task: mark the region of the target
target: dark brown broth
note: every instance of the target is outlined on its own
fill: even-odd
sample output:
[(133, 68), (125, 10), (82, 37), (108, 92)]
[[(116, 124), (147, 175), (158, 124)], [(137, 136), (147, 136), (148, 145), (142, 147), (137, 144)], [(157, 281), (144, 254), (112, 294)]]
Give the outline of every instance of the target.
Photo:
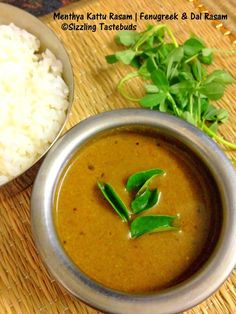
[[(147, 130), (123, 129), (117, 131), (111, 131), (99, 136), (79, 149), (69, 163), (61, 176), (55, 196), (55, 217), (57, 232), (66, 252), (78, 267), (88, 276), (107, 287), (126, 292), (135, 293), (143, 293), (165, 289), (185, 279), (195, 272), (209, 256), (214, 246), (219, 233), (221, 212), (217, 189), (209, 173), (201, 162), (180, 144)], [(178, 223), (181, 228), (181, 232), (165, 232), (147, 235), (134, 240), (129, 239), (129, 226), (121, 221), (119, 217), (104, 199), (97, 187), (97, 180), (105, 181), (113, 186), (128, 206), (131, 200), (131, 195), (124, 190), (127, 177), (136, 172), (157, 167), (166, 170), (166, 175), (155, 179), (152, 185), (159, 188), (162, 193), (160, 203), (146, 214), (180, 215)]]

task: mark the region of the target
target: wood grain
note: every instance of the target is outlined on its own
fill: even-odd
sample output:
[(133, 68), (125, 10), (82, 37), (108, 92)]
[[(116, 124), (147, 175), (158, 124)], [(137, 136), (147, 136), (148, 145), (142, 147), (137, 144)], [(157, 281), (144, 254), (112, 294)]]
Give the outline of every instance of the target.
[[(99, 312), (77, 300), (72, 296), (49, 275), (42, 262), (33, 243), (30, 226), (30, 202), (31, 186), (15, 196), (5, 198), (0, 205), (0, 250), (1, 254), (0, 265), (0, 313), (69, 313), (94, 314)], [(136, 104), (123, 99), (116, 90), (116, 86), (120, 78), (127, 72), (127, 68), (121, 64), (112, 66), (106, 64), (104, 55), (111, 53), (117, 48), (113, 41), (114, 31), (85, 32), (75, 31), (61, 31), (62, 21), (53, 20), (52, 14), (42, 19), (52, 29), (56, 32), (63, 42), (70, 56), (73, 68), (75, 80), (75, 96), (74, 105), (66, 128), (68, 129), (86, 117), (105, 111), (118, 108), (135, 107)], [(186, 0), (158, 1), (138, 0), (122, 1), (112, 0), (83, 1), (61, 9), (60, 13), (70, 13), (103, 12), (132, 13), (144, 11), (148, 13), (169, 13), (175, 10), (180, 13), (194, 11), (194, 5)], [(199, 305), (185, 313), (189, 314), (231, 314), (236, 313), (236, 274), (234, 271), (230, 277), (215, 294)], [(204, 38), (209, 46), (225, 49), (232, 49), (232, 45), (227, 37), (222, 35), (207, 21), (181, 21), (177, 23), (169, 22), (177, 37), (180, 41), (186, 39), (189, 33), (193, 33)], [(228, 88), (223, 100), (218, 105), (229, 109), (230, 115), (228, 123), (221, 128), (221, 134), (231, 141), (236, 141), (236, 125), (235, 121), (236, 115), (236, 83)], [(214, 68), (225, 68), (234, 76), (236, 56), (216, 55)], [(141, 82), (136, 81), (129, 85), (129, 92), (136, 94), (141, 88)], [(138, 22), (138, 30), (145, 29), (146, 22)], [(230, 157), (236, 158), (236, 153), (227, 152)]]

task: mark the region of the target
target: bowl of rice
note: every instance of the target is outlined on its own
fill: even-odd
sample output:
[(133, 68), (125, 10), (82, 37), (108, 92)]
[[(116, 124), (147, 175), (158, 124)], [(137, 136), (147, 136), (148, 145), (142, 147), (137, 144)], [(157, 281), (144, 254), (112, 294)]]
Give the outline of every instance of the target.
[(36, 17), (22, 10), (8, 4), (0, 3), (1, 14), (0, 19), (0, 118), (0, 188), (9, 186), (9, 182), (17, 182), (22, 188), (32, 183), (33, 178), (29, 171), (45, 154), (59, 136), (63, 129), (71, 107), (73, 98), (73, 74), (68, 55), (63, 45), (54, 33)]

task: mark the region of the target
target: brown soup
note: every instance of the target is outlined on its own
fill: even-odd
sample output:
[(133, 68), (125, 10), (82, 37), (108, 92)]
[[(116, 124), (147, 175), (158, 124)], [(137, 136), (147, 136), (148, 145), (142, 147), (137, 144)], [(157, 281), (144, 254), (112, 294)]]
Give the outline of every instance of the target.
[[(55, 219), (58, 236), (66, 252), (71, 259), (86, 275), (107, 287), (128, 293), (144, 293), (161, 290), (174, 285), (187, 278), (198, 269), (211, 253), (219, 231), (220, 211), (220, 204), (216, 187), (209, 173), (199, 160), (187, 150), (176, 143), (168, 140), (148, 130), (122, 129), (115, 131), (110, 131), (90, 141), (77, 151), (64, 170), (59, 181), (55, 196)], [(125, 189), (127, 178), (134, 173), (153, 168), (163, 168), (167, 175), (156, 177), (151, 184), (162, 192), (158, 205), (148, 211), (148, 214), (179, 215), (177, 223), (181, 230), (147, 234), (135, 239), (129, 239), (129, 224), (122, 222), (117, 214), (104, 198), (97, 186), (97, 181), (103, 181), (112, 185), (129, 208), (131, 196)], [(147, 215), (146, 211), (140, 215)]]

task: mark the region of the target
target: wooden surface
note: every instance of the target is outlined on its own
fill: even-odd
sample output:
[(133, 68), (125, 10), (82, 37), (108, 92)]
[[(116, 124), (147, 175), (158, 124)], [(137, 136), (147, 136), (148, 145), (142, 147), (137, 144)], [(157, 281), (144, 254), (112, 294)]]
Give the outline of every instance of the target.
[[(48, 274), (35, 248), (32, 238), (30, 226), (30, 202), (31, 186), (29, 188), (16, 195), (2, 201), (0, 205), (0, 250), (1, 254), (0, 263), (0, 314), (5, 313), (69, 313), (94, 314), (99, 312), (89, 307), (73, 297)], [(112, 66), (107, 65), (104, 59), (104, 55), (111, 53), (117, 48), (113, 41), (114, 32), (98, 32), (61, 31), (62, 21), (53, 21), (52, 14), (43, 19), (59, 36), (64, 43), (69, 53), (73, 67), (75, 79), (75, 95), (74, 106), (68, 123), (67, 129), (81, 120), (89, 116), (100, 112), (117, 108), (135, 107), (135, 104), (122, 98), (116, 90), (116, 85), (119, 80), (127, 71), (126, 67), (119, 64)], [(173, 12), (173, 7), (178, 13), (194, 11), (194, 5), (186, 0), (157, 1), (137, 0), (124, 1), (108, 0), (110, 1), (102, 0), (98, 1), (88, 1), (76, 3), (71, 6), (61, 9), (61, 13), (71, 13), (102, 12), (106, 13), (111, 11), (123, 13), (128, 13), (144, 11), (148, 13), (164, 13)], [(236, 314), (236, 273), (235, 271), (216, 293), (200, 305), (186, 312), (188, 314)], [(223, 49), (232, 49), (232, 44), (227, 36), (223, 36), (221, 32), (214, 28), (210, 22), (202, 21), (181, 21), (169, 23), (180, 41), (186, 39), (189, 33), (193, 33), (204, 38), (210, 47), (219, 47)], [(236, 83), (228, 88), (223, 100), (217, 104), (229, 109), (230, 118), (227, 124), (221, 128), (222, 134), (230, 140), (236, 141), (236, 126), (235, 122), (236, 114)], [(236, 56), (216, 55), (214, 68), (225, 68), (234, 76)], [(134, 93), (140, 86), (139, 82), (130, 85), (130, 91)], [(138, 30), (144, 29), (146, 23), (138, 22)], [(232, 157), (236, 158), (236, 153), (227, 153)]]

